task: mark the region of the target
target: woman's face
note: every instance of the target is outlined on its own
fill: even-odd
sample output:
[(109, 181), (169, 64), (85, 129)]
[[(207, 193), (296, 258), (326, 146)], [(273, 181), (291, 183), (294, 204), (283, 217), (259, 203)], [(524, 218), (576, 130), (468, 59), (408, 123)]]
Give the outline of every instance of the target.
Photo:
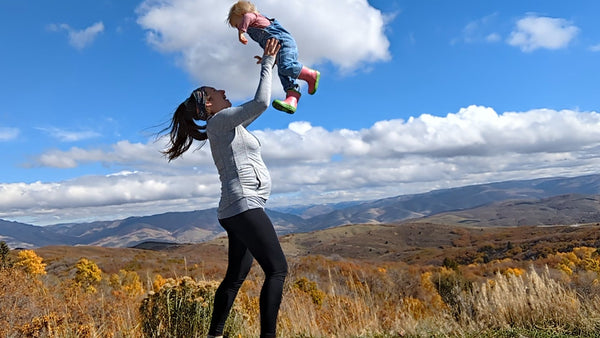
[(213, 115), (224, 109), (232, 106), (231, 102), (227, 99), (224, 90), (217, 90), (211, 87), (205, 87), (205, 91), (208, 96), (206, 102), (206, 106), (209, 113)]

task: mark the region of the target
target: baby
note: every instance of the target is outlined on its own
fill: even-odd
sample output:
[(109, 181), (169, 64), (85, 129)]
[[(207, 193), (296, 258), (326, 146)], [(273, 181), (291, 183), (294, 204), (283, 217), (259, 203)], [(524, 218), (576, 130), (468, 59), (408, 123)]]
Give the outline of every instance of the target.
[(259, 13), (254, 5), (248, 1), (239, 1), (231, 7), (227, 21), (231, 27), (237, 28), (239, 41), (246, 45), (248, 41), (244, 34), (246, 33), (264, 49), (267, 39), (274, 38), (280, 41), (281, 48), (277, 56), (278, 75), (286, 94), (285, 100), (273, 100), (273, 107), (281, 111), (291, 114), (295, 113), (300, 95), (299, 88), (296, 83), (296, 79), (300, 79), (308, 82), (308, 92), (312, 95), (317, 91), (320, 78), (320, 72), (303, 66), (298, 60), (298, 51), (296, 43), (291, 34), (281, 26), (277, 20), (268, 18)]

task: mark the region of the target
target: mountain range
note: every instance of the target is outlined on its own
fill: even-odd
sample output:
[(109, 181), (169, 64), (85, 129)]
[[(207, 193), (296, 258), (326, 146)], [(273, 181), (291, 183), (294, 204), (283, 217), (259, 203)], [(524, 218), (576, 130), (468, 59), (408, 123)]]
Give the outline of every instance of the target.
[[(304, 233), (351, 224), (392, 224), (410, 221), (470, 226), (573, 225), (571, 224), (600, 222), (600, 174), (575, 177), (559, 177), (491, 183), (439, 190), (419, 194), (403, 195), (371, 201), (353, 202), (266, 209), (279, 234)], [(51, 245), (87, 245), (111, 247), (128, 247), (151, 241), (179, 243), (199, 243), (224, 235), (216, 217), (215, 208), (188, 212), (172, 212), (149, 216), (131, 217), (120, 220), (38, 226), (9, 221), (0, 220), (0, 240), (5, 242), (12, 248), (33, 248)]]

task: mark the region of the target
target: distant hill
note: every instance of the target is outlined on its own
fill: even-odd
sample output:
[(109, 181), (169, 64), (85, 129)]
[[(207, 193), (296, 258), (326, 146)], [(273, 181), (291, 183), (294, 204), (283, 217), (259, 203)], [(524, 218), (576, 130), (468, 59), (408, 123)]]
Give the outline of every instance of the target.
[(58, 234), (51, 229), (45, 227), (35, 226), (27, 224), (2, 220), (0, 218), (0, 240), (5, 242), (12, 248), (28, 248), (49, 245), (54, 245), (60, 243), (66, 245), (72, 245), (76, 244), (76, 238), (67, 234), (65, 235)]
[[(279, 235), (308, 232), (350, 224), (374, 224), (395, 223), (438, 215), (438, 218), (424, 219), (420, 222), (485, 226), (499, 225), (510, 226), (529, 224), (570, 224), (579, 223), (583, 220), (595, 220), (599, 211), (593, 207), (600, 193), (600, 174), (568, 178), (550, 178), (492, 183), (440, 190), (420, 194), (404, 195), (372, 201), (343, 203), (267, 210)], [(121, 220), (54, 225), (42, 227), (0, 220), (0, 238), (12, 248), (30, 248), (51, 245), (87, 245), (113, 247), (131, 247), (147, 241), (182, 243), (197, 243), (207, 241), (224, 234), (218, 222), (215, 209), (186, 212), (174, 212), (142, 217), (132, 217)], [(549, 202), (543, 199), (565, 195)], [(561, 202), (565, 205), (561, 210), (558, 206)]]
[[(92, 245), (114, 247), (120, 247), (133, 246), (144, 241), (153, 240), (182, 243), (187, 242), (191, 243), (204, 241), (212, 238), (222, 231), (218, 223), (215, 208), (197, 211), (187, 212), (172, 212), (150, 216), (132, 217), (121, 220), (109, 221), (101, 221), (89, 223), (61, 224), (46, 226), (49, 230), (61, 235), (77, 238), (77, 244), (84, 245)], [(54, 243), (59, 245), (64, 243)]]
[(592, 223), (600, 223), (600, 195), (590, 195), (568, 194), (541, 199), (513, 200), (492, 203), (481, 207), (459, 211), (441, 213), (417, 220), (415, 222), (457, 225), (490, 226), (512, 226), (535, 225), (572, 225)]
[(389, 261), (423, 265), (441, 265), (446, 257), (460, 264), (468, 264), (506, 258), (522, 261), (540, 258), (550, 253), (570, 251), (575, 247), (587, 246), (592, 247), (600, 247), (600, 224), (594, 223), (575, 226), (530, 226), (508, 227), (485, 227), (408, 222), (399, 224), (366, 224), (348, 225), (306, 233), (290, 234), (281, 237), (282, 247), (288, 256), (320, 255), (333, 258), (357, 259), (382, 262)]
[[(314, 217), (310, 219), (310, 230), (316, 230), (346, 224), (369, 223), (390, 223), (433, 215), (444, 212), (469, 209), (500, 201), (525, 199), (529, 200), (546, 198), (559, 195), (574, 194), (600, 195), (600, 174), (568, 178), (547, 178), (531, 180), (510, 181), (477, 185), (432, 191), (427, 193), (410, 195), (404, 195), (367, 202), (354, 206)], [(512, 223), (507, 225), (517, 225)]]
[(364, 203), (364, 201), (348, 201), (350, 202), (331, 203), (316, 205), (306, 205), (296, 206), (278, 207), (273, 209), (279, 212), (297, 215), (304, 219), (308, 219), (312, 218), (316, 216), (327, 214), (333, 212), (337, 210), (348, 208)]

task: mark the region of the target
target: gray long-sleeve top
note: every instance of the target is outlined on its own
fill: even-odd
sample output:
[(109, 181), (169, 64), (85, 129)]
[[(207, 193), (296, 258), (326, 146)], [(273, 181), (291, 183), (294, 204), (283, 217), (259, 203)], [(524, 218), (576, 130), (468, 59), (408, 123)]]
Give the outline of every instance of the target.
[(218, 112), (207, 120), (207, 133), (213, 158), (218, 171), (221, 183), (221, 196), (218, 209), (218, 219), (234, 216), (247, 210), (257, 208), (263, 208), (270, 194), (271, 186), (271, 179), (267, 168), (262, 159), (260, 141), (245, 128), (263, 113), (269, 106), (271, 93), (272, 69), (275, 60), (275, 56), (265, 56), (262, 60), (259, 84), (254, 99), (239, 106), (227, 108)]

